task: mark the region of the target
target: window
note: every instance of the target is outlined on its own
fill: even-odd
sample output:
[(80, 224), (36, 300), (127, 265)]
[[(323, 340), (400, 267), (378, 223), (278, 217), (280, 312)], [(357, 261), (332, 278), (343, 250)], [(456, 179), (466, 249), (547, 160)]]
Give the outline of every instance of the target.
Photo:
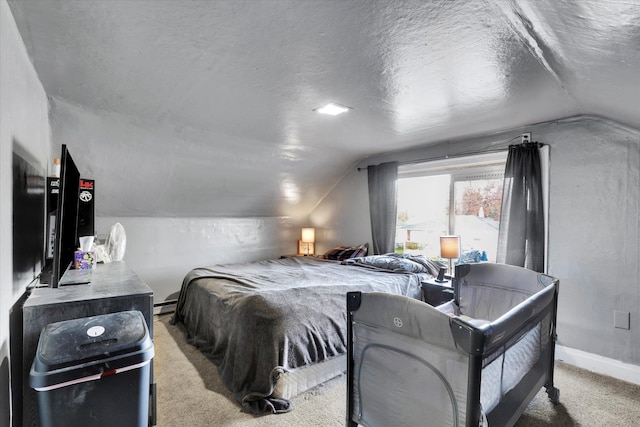
[(437, 259), (440, 255), (440, 236), (450, 234), (461, 235), (461, 260), (465, 262), (475, 262), (483, 260), (495, 262), (496, 257), (504, 171), (507, 152), (487, 155), (451, 159), (399, 166), (398, 175), (398, 213), (396, 235), (396, 252), (418, 254)]

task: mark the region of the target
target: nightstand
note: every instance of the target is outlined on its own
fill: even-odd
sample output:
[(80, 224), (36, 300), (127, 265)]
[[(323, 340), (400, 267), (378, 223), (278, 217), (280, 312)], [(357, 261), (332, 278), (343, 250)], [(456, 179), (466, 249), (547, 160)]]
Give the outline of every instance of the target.
[(433, 306), (437, 306), (453, 299), (454, 295), (454, 291), (452, 285), (452, 281), (449, 277), (445, 282), (436, 282), (434, 278), (421, 282), (423, 301)]
[[(29, 385), (30, 371), (36, 353), (41, 332), (44, 327), (51, 323), (130, 310), (138, 310), (144, 315), (151, 338), (153, 339), (153, 290), (144, 282), (121, 260), (105, 264), (98, 264), (92, 272), (92, 282), (87, 284), (61, 286), (57, 288), (40, 287), (34, 288), (22, 307), (23, 336), (22, 343), (23, 359), (22, 363), (23, 373), (23, 426), (39, 426), (38, 393)], [(153, 374), (153, 360), (149, 381), (149, 425), (156, 425), (156, 386)]]

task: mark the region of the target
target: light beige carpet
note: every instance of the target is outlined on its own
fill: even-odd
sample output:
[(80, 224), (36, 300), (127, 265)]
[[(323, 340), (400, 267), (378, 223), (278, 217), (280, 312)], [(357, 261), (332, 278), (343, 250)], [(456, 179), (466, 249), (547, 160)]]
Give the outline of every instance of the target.
[[(198, 350), (187, 343), (183, 332), (169, 323), (170, 315), (155, 316), (154, 327), (155, 358), (154, 362), (155, 378), (158, 390), (157, 405), (159, 427), (236, 426), (345, 426), (346, 403), (344, 376), (329, 382), (293, 399), (296, 408), (290, 413), (276, 415), (256, 416), (242, 412), (241, 408), (220, 380), (214, 365)], [(515, 427), (550, 426), (640, 426), (640, 387), (596, 374), (559, 362), (556, 365), (555, 385), (560, 389), (560, 405), (555, 406), (550, 403), (544, 391), (539, 392)]]

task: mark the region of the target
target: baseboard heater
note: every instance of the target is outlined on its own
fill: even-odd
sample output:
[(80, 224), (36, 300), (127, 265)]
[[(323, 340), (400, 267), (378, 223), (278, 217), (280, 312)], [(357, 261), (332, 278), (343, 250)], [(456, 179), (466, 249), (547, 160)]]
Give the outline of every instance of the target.
[(174, 312), (177, 304), (177, 299), (173, 299), (171, 300), (166, 300), (161, 302), (155, 303), (154, 304), (154, 315), (161, 314), (170, 313)]

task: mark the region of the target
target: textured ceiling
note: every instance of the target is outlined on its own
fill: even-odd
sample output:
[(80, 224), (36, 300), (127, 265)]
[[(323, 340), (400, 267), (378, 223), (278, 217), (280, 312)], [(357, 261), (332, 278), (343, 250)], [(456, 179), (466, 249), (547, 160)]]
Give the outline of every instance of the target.
[[(369, 155), (486, 133), (581, 114), (600, 115), (640, 129), (640, 0), (614, 0), (316, 1), (91, 1), (9, 1), (15, 20), (46, 91), (53, 100), (104, 116), (132, 117), (146, 128), (171, 128), (175, 133), (156, 149), (175, 153), (174, 140), (186, 141), (180, 164), (172, 165), (172, 177), (181, 182), (209, 181), (198, 189), (207, 194), (226, 194), (222, 203), (204, 202), (186, 197), (157, 199), (153, 211), (162, 215), (229, 216), (305, 215), (353, 162)], [(101, 214), (151, 214), (143, 209), (127, 208), (133, 201), (116, 195), (120, 181), (102, 182), (105, 197), (113, 197)], [(320, 116), (312, 111), (331, 100), (354, 109), (339, 117)], [(134, 154), (136, 141), (121, 142)], [(93, 164), (92, 173), (100, 175), (100, 165)], [(153, 174), (142, 166), (138, 173)]]

